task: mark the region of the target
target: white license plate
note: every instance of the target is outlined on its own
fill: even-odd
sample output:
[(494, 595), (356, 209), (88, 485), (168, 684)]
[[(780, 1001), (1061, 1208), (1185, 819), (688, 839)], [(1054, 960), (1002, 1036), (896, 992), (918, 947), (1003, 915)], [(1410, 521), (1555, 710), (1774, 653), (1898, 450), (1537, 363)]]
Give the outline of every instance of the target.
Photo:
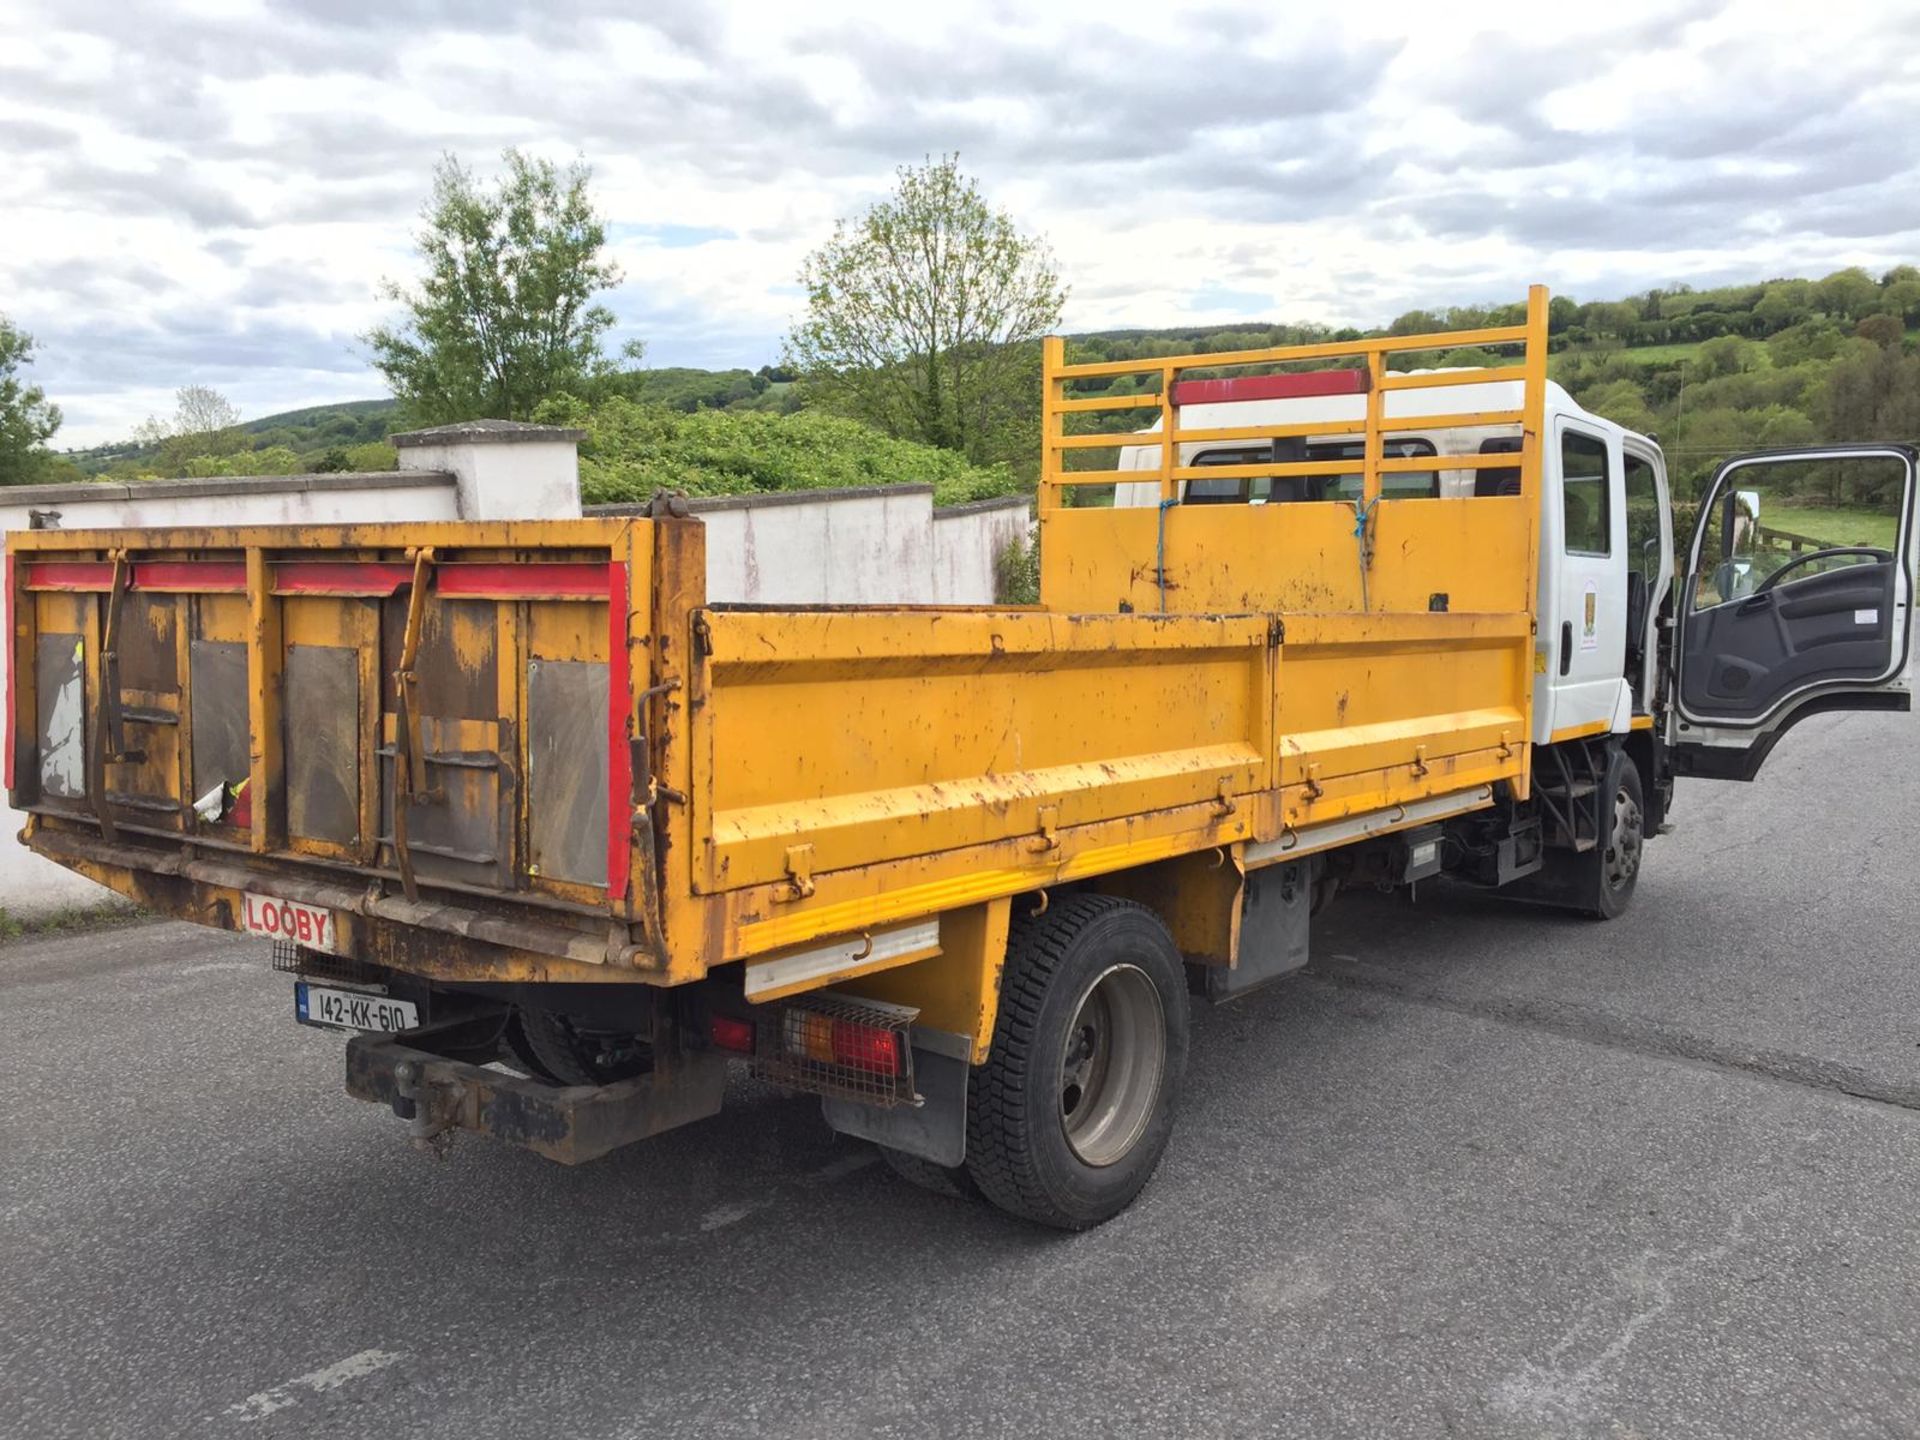
[(297, 982), (295, 988), (297, 1019), (308, 1024), (346, 1030), (389, 1033), (415, 1028), (419, 1024), (418, 1009), (414, 1003), (371, 994)]
[(327, 953), (342, 953), (336, 919), (332, 911), (324, 907), (243, 892), (239, 920), (244, 931), (274, 939), (296, 943)]

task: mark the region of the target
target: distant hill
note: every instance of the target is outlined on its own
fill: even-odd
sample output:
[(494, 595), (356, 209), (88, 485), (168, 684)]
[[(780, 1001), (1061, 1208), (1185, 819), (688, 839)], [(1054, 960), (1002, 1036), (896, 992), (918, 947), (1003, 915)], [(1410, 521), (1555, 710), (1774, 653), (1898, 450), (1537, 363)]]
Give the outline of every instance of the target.
[[(1901, 265), (1878, 277), (1854, 268), (1817, 279), (1778, 279), (1699, 290), (1681, 284), (1603, 302), (1555, 296), (1549, 309), (1553, 373), (1583, 404), (1628, 426), (1660, 436), (1684, 494), (1720, 457), (1739, 449), (1820, 441), (1915, 437), (1920, 421), (1920, 269)], [(217, 455), (186, 455), (178, 442), (145, 449), (128, 441), (66, 456), (88, 475), (264, 473), (392, 466), (394, 452), (384, 441), (400, 419), (394, 400), (372, 399), (306, 407), (250, 420), (217, 441)], [(1370, 334), (1460, 330), (1517, 323), (1525, 312), (1516, 304), (1410, 312), (1369, 331), (1263, 320), (1195, 326), (1112, 329), (1067, 337), (1072, 361), (1128, 360), (1354, 339)], [(628, 372), (605, 381), (602, 393), (685, 414), (712, 411), (791, 413), (801, 405), (790, 374), (766, 365), (755, 371), (672, 367)], [(1472, 350), (1406, 356), (1404, 364), (1484, 364), (1486, 352)], [(1116, 392), (1157, 383), (1143, 376), (1110, 382)], [(1032, 462), (1022, 456), (1014, 468), (1030, 474)]]
[[(390, 397), (319, 405), (286, 411), (243, 422), (239, 428), (250, 434), (260, 434), (277, 429), (300, 431), (315, 429), (338, 416), (347, 416), (361, 422), (376, 418), (390, 422), (397, 412), (398, 402)], [(383, 438), (386, 431), (382, 430), (376, 438)]]

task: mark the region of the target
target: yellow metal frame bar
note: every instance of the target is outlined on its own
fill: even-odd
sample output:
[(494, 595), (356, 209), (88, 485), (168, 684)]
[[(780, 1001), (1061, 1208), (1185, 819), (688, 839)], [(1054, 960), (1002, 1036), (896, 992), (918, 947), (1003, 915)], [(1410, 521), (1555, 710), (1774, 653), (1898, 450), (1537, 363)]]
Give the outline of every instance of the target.
[[(1158, 483), (1162, 504), (1178, 500), (1180, 482), (1197, 478), (1263, 478), (1326, 473), (1327, 462), (1192, 467), (1179, 464), (1179, 446), (1191, 443), (1331, 434), (1364, 436), (1360, 466), (1364, 488), (1358, 520), (1362, 525), (1380, 496), (1382, 475), (1434, 469), (1507, 468), (1514, 464), (1513, 456), (1387, 457), (1382, 446), (1390, 431), (1417, 428), (1423, 431), (1518, 424), (1524, 436), (1521, 462), (1523, 494), (1539, 494), (1539, 422), (1544, 410), (1547, 291), (1537, 285), (1529, 290), (1526, 321), (1520, 325), (1127, 361), (1066, 364), (1064, 339), (1049, 336), (1043, 343), (1042, 465), (1038, 499), (1043, 531), (1049, 514), (1065, 506), (1068, 489), (1122, 483)], [(1172, 396), (1174, 384), (1185, 369), (1297, 365), (1330, 359), (1354, 359), (1366, 366), (1365, 419), (1275, 426), (1181, 427)], [(1383, 396), (1390, 391), (1514, 381), (1524, 384), (1521, 410), (1468, 411), (1387, 423)], [(1419, 375), (1394, 374), (1386, 369), (1389, 356), (1419, 351), (1500, 345), (1522, 347), (1520, 363)], [(1157, 410), (1158, 430), (1067, 435), (1066, 415)], [(1123, 448), (1158, 448), (1158, 465), (1133, 469), (1067, 470), (1068, 451)], [(1109, 397), (1068, 395), (1072, 382), (1132, 375), (1157, 378), (1158, 392)]]

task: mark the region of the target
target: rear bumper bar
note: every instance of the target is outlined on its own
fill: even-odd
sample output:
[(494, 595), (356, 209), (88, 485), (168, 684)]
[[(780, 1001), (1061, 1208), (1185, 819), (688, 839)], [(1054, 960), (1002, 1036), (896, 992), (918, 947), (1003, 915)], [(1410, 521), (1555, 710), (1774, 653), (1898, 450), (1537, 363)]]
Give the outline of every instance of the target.
[(355, 1098), (387, 1105), (408, 1122), (414, 1139), (430, 1142), (457, 1129), (492, 1137), (570, 1166), (594, 1159), (623, 1146), (718, 1112), (721, 1106), (726, 1073), (725, 1057), (716, 1051), (677, 1054), (652, 1073), (607, 1086), (557, 1086), (448, 1058), (431, 1050), (436, 1031), (455, 1027), (428, 1026), (396, 1035), (359, 1035), (349, 1040), (346, 1052), (346, 1090)]
[(655, 955), (647, 948), (610, 937), (610, 929), (627, 929), (610, 917), (598, 918), (591, 932), (542, 919), (533, 913), (497, 914), (442, 900), (411, 901), (341, 877), (325, 878), (277, 864), (230, 858), (199, 857), (123, 835), (114, 842), (82, 831), (31, 824), (22, 836), (29, 848), (160, 913), (217, 928), (239, 931), (240, 896), (250, 893), (327, 908), (335, 912), (354, 958), (426, 978), (456, 982), (546, 983), (551, 981), (660, 983)]

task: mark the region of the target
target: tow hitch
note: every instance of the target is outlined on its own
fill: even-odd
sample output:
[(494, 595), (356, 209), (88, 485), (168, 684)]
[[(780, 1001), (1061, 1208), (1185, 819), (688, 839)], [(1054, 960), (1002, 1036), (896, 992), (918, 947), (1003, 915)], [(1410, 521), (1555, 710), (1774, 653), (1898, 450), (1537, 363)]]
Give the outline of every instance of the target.
[(713, 1114), (720, 1110), (726, 1075), (726, 1056), (709, 1050), (663, 1054), (649, 1073), (605, 1086), (561, 1086), (484, 1067), (437, 1052), (457, 1048), (472, 1033), (466, 1022), (456, 1021), (388, 1035), (364, 1033), (349, 1040), (346, 1053), (346, 1089), (354, 1098), (387, 1105), (407, 1123), (414, 1142), (442, 1151), (457, 1129), (486, 1135), (568, 1165), (595, 1159), (620, 1147)]

